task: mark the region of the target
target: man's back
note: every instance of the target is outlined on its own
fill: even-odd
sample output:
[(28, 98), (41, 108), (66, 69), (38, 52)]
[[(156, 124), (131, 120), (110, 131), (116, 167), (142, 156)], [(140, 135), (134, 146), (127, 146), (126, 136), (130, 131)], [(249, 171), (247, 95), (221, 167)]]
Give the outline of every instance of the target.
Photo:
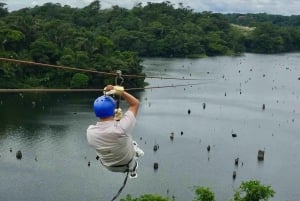
[(134, 115), (131, 111), (127, 111), (123, 117), (120, 121), (113, 121), (115, 120), (107, 121), (101, 121), (94, 125), (90, 125), (87, 130), (87, 139), (89, 144), (96, 149), (96, 151), (103, 165), (108, 166), (114, 166), (127, 164), (133, 157), (135, 153), (132, 143), (132, 131), (134, 126), (136, 122), (136, 119)]

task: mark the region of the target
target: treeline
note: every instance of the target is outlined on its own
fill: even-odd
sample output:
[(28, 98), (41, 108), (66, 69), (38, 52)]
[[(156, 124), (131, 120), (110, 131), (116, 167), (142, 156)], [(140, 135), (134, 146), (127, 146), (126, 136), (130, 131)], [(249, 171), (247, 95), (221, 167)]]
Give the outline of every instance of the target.
[[(267, 53), (275, 53), (295, 51), (300, 51), (300, 28), (296, 23), (292, 26), (282, 26), (267, 20), (253, 22), (247, 24), (235, 23), (249, 27), (232, 25), (235, 19), (241, 16), (227, 15), (209, 12), (196, 13), (189, 7), (185, 7), (180, 3), (176, 9), (169, 1), (158, 3), (149, 2), (144, 7), (140, 2), (131, 9), (126, 9), (115, 5), (109, 9), (102, 9), (100, 1), (96, 0), (84, 8), (75, 8), (65, 5), (49, 3), (31, 8), (26, 8), (11, 12), (7, 11), (4, 3), (0, 3), (0, 56), (52, 64), (69, 66), (108, 72), (112, 72), (118, 69), (122, 70), (124, 74), (142, 74), (142, 69), (140, 57), (197, 57), (240, 54), (244, 52)], [(88, 74), (37, 68), (22, 68), (15, 64), (0, 63), (0, 87), (16, 88), (25, 87), (70, 87), (77, 88), (102, 86), (106, 83), (110, 83), (113, 79), (93, 74)], [(142, 86), (144, 79), (132, 79), (125, 82), (129, 86)]]
[(225, 14), (225, 17), (232, 23), (245, 26), (250, 26), (255, 27), (257, 24), (262, 23), (269, 22), (275, 25), (288, 27), (291, 26), (300, 26), (300, 15), (294, 15), (288, 16), (278, 15), (263, 13), (253, 14), (249, 13), (247, 14), (234, 13), (230, 14)]
[[(141, 61), (136, 52), (121, 50), (114, 44), (109, 35), (105, 35), (100, 33), (95, 23), (90, 24), (89, 20), (94, 20), (93, 16), (98, 16), (100, 11), (100, 3), (97, 1), (86, 8), (80, 9), (75, 9), (68, 6), (61, 7), (61, 5), (49, 3), (31, 9), (27, 8), (9, 13), (5, 7), (5, 3), (0, 3), (0, 57), (32, 61), (42, 63), (89, 69), (104, 72), (114, 73), (118, 70), (121, 70), (123, 74), (138, 75), (143, 75), (142, 70)], [(114, 84), (115, 77), (93, 73), (79, 73), (75, 71), (70, 71), (10, 63), (0, 62), (0, 88), (35, 88), (39, 87), (50, 88), (101, 88), (107, 84)], [(125, 87), (140, 87), (144, 86), (144, 78), (126, 78)]]
[(263, 13), (258, 14), (228, 14), (224, 15), (229, 22), (233, 24), (238, 25), (244, 26), (244, 29), (247, 30), (248, 26), (248, 35), (246, 31), (247, 36), (243, 39), (244, 46), (246, 52), (263, 53), (276, 53), (287, 52), (300, 51), (300, 15), (285, 16), (279, 15), (274, 15)]

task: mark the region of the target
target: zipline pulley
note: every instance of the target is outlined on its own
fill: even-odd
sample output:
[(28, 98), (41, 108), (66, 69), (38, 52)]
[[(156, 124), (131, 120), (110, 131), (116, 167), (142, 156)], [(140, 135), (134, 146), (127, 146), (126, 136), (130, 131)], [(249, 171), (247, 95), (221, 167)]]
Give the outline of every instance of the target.
[[(122, 86), (124, 81), (123, 77), (122, 76), (122, 71), (121, 70), (117, 70), (116, 73), (115, 81), (115, 85), (117, 85)], [(120, 80), (120, 83), (118, 83), (118, 80)]]

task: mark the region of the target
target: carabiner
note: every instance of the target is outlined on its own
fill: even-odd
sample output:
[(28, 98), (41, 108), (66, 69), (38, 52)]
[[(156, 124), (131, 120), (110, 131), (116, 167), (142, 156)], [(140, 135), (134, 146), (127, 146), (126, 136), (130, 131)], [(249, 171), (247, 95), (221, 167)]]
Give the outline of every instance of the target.
[[(115, 85), (117, 85), (122, 86), (122, 85), (124, 81), (124, 79), (123, 79), (121, 70), (117, 70), (116, 72)], [(118, 78), (120, 80), (120, 84), (118, 84)]]

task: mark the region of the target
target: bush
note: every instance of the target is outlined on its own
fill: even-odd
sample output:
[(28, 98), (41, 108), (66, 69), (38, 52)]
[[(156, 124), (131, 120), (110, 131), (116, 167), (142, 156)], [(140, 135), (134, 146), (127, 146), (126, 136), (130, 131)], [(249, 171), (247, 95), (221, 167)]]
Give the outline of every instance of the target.
[(196, 199), (195, 197), (194, 201), (215, 201), (215, 197), (213, 192), (207, 187), (199, 187), (195, 189)]
[(127, 195), (126, 199), (122, 199), (119, 201), (171, 201), (171, 199), (166, 197), (163, 197), (159, 195), (151, 194), (146, 194), (144, 195), (143, 195), (138, 198), (133, 198), (129, 195)]
[(274, 196), (275, 192), (270, 186), (267, 186), (261, 185), (259, 181), (255, 180), (249, 180), (251, 181), (244, 182), (243, 181), (239, 188), (235, 193), (234, 196), (234, 201), (259, 201), (263, 200), (264, 201), (268, 201), (269, 199), (270, 198)]
[(88, 86), (88, 81), (89, 79), (87, 75), (81, 73), (77, 73), (75, 74), (74, 74), (70, 82), (70, 87), (73, 88), (84, 88)]

